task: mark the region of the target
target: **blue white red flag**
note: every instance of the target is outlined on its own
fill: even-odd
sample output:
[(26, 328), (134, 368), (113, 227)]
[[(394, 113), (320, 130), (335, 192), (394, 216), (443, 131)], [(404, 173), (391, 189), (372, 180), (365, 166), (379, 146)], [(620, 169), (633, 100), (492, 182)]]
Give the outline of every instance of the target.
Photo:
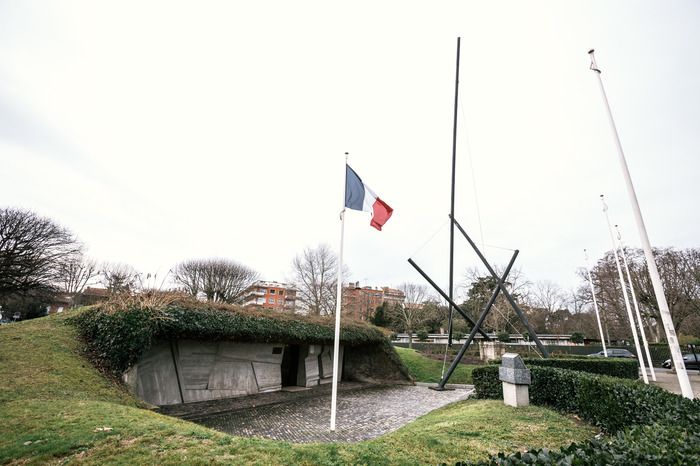
[(377, 196), (361, 179), (352, 168), (346, 164), (346, 178), (345, 201), (345, 207), (350, 209), (371, 212), (372, 218), (370, 225), (381, 231), (382, 227), (392, 215), (393, 209)]

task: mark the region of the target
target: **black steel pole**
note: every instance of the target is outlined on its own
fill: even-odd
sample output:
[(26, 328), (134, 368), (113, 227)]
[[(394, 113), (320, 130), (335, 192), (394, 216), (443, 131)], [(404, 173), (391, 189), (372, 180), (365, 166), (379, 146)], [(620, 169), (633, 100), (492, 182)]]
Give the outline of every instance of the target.
[[(454, 104), (453, 127), (452, 165), (451, 182), (451, 203), (450, 218), (454, 218), (455, 210), (455, 191), (456, 169), (457, 126), (458, 112), (459, 69), (460, 59), (460, 37), (457, 37), (457, 44), (456, 69), (455, 83)], [(450, 230), (449, 274), (449, 294), (450, 302), (453, 298), (454, 278), (454, 225), (451, 221)], [(452, 316), (453, 318), (452, 308), (450, 308), (448, 320), (448, 346), (452, 347)]]
[[(474, 326), (475, 322), (445, 293), (441, 290), (437, 284), (420, 268), (413, 260), (409, 258), (408, 261), (423, 277), (443, 298), (447, 300), (450, 305), (455, 309), (470, 323)], [(483, 331), (479, 330), (482, 336), (488, 340), (492, 340)]]
[(455, 224), (462, 234), (465, 237), (493, 277), (497, 280), (499, 285), (502, 289), (503, 293), (520, 319), (527, 329), (529, 333), (533, 338), (543, 356), (547, 358), (549, 355), (547, 351), (530, 325), (523, 311), (519, 307), (508, 291), (506, 290), (505, 285), (500, 279), (476, 245), (466, 232), (456, 220), (452, 217), (453, 224)]
[[(501, 289), (501, 285), (497, 285), (492, 294), (491, 298), (483, 309), (481, 314), (470, 334), (455, 358), (447, 372), (438, 384), (437, 390), (443, 390), (447, 382), (456, 368), (476, 335), (476, 330), (481, 327), (491, 308), (495, 302)], [(513, 255), (504, 273), (501, 281), (505, 280), (511, 269), (519, 252), (517, 249)]]

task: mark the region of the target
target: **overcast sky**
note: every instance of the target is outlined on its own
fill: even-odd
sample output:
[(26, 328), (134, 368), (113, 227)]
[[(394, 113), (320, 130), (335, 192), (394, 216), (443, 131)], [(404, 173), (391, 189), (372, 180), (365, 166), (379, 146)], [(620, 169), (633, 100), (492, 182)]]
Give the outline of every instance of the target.
[[(639, 242), (601, 97), (586, 51), (594, 47), (653, 246), (697, 247), (700, 143), (700, 3), (691, 1), (658, 2), (624, 1), (292, 2), (95, 2), (0, 1), (0, 205), (27, 208), (54, 219), (75, 232), (95, 259), (133, 264), (139, 271), (163, 275), (179, 261), (197, 257), (227, 257), (256, 268), (264, 279), (282, 281), (290, 277), (290, 260), (306, 247), (326, 243), (338, 249), (344, 177), (344, 152), (350, 152), (350, 166), (396, 211), (381, 233), (370, 227), (368, 213), (351, 212), (346, 216), (345, 259), (354, 281), (377, 286), (422, 280), (406, 261), (411, 256), (442, 285), (446, 284), (456, 37), (462, 36), (456, 216), (476, 241), (522, 251), (517, 264), (530, 280), (551, 280), (568, 289), (578, 284), (576, 269), (584, 264), (583, 248), (595, 259), (611, 246), (598, 195), (606, 193), (613, 223), (619, 223), (626, 243), (636, 246)], [(480, 263), (464, 241), (457, 236), (456, 275)], [(493, 263), (505, 263), (511, 252), (486, 246), (485, 253)]]

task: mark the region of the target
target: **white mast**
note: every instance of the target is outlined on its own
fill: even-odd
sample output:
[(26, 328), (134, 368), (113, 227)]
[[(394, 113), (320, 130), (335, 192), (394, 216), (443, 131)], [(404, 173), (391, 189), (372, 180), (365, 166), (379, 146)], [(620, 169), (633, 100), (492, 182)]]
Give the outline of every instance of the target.
[(623, 276), (618, 254), (617, 247), (614, 237), (608, 214), (608, 207), (604, 200), (604, 196), (600, 195), (603, 205), (603, 209), (610, 234), (619, 279), (623, 294), (625, 305), (630, 323), (634, 342), (643, 378), (645, 384), (649, 384), (641, 348), (635, 327), (635, 321), (631, 309), (625, 283)]
[(637, 198), (616, 127), (603, 85), (600, 71), (595, 61), (594, 50), (590, 49), (589, 53), (591, 60), (591, 69), (596, 72), (602, 96), (608, 115), (611, 128), (617, 149), (618, 157), (623, 173), (630, 202), (633, 209), (635, 220), (646, 259), (650, 275), (671, 354), (683, 396), (690, 399), (695, 397), (685, 367), (672, 319), (652, 250)]
[(599, 310), (595, 294), (595, 291), (591, 275), (590, 268), (588, 264), (588, 257), (586, 249), (584, 249), (584, 253), (586, 261), (586, 269), (591, 290), (593, 301), (595, 311), (600, 335), (603, 347), (604, 356), (607, 358), (608, 356), (606, 345), (601, 322)]
[[(336, 423), (337, 392), (338, 378), (338, 368), (341, 314), (342, 285), (343, 250), (344, 240), (344, 225), (347, 179), (345, 179), (345, 185), (343, 191), (343, 196), (342, 209), (340, 214), (341, 224), (341, 230), (339, 250), (338, 272), (337, 279), (337, 291), (335, 317), (334, 347), (333, 360), (332, 393), (331, 406), (330, 431), (334, 432)], [(348, 153), (346, 152), (344, 173), (347, 175), (347, 165)]]
[(656, 378), (650, 353), (647, 339), (645, 333), (636, 297), (626, 256), (625, 250), (621, 238), (621, 234), (618, 225), (615, 225), (619, 248), (623, 259), (623, 263), (626, 270), (626, 274), (638, 324), (640, 333), (652, 379), (655, 382)]

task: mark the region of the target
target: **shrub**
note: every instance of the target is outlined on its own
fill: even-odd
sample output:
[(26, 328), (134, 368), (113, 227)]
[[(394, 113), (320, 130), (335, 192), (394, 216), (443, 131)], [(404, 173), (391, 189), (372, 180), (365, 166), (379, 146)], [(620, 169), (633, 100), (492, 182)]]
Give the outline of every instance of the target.
[[(609, 432), (616, 432), (627, 426), (639, 424), (649, 424), (662, 421), (678, 425), (700, 425), (700, 400), (689, 400), (652, 385), (645, 385), (636, 381), (624, 380), (563, 369), (544, 367), (531, 367), (532, 384), (530, 388), (530, 397), (533, 404), (550, 406), (560, 411), (575, 413), (583, 418)], [(483, 366), (473, 370), (473, 379), (478, 398), (502, 399), (501, 383), (498, 379), (498, 366)]]
[(523, 360), (527, 366), (537, 365), (535, 366), (554, 367), (579, 371), (595, 374), (604, 375), (635, 380), (639, 379), (639, 366), (637, 360), (620, 358), (603, 358), (581, 357), (575, 357), (571, 358), (555, 358), (541, 359), (527, 358)]
[(426, 329), (421, 329), (416, 332), (416, 335), (418, 339), (418, 340), (423, 341), (427, 340), (429, 335)]
[(507, 332), (499, 332), (497, 335), (497, 337), (498, 341), (508, 343), (510, 340), (510, 334)]
[[(654, 386), (643, 385), (638, 382), (550, 367), (531, 367), (532, 383), (530, 391), (532, 404), (545, 405), (561, 411), (578, 414), (582, 418), (615, 435), (607, 442), (596, 440), (571, 445), (556, 451), (538, 449), (506, 455), (501, 453), (487, 460), (476, 463), (457, 463), (461, 465), (520, 465), (527, 464), (550, 465), (570, 464), (583, 465), (613, 464), (617, 465), (648, 464), (700, 465), (700, 400), (689, 400)], [(502, 398), (497, 366), (485, 366), (472, 371), (478, 397)]]
[[(523, 358), (524, 363), (528, 366), (536, 366), (553, 367), (573, 370), (595, 374), (635, 380), (639, 379), (639, 369), (638, 362), (632, 359), (616, 358), (596, 358), (576, 356), (567, 356), (565, 357), (555, 357), (546, 359), (536, 358)], [(489, 364), (497, 365), (501, 365), (501, 359), (489, 361)]]
[(700, 465), (700, 435), (677, 427), (635, 426), (625, 432), (618, 434), (608, 441), (595, 440), (579, 443), (574, 443), (557, 451), (551, 451), (547, 449), (532, 449), (526, 452), (519, 452), (507, 455), (502, 452), (486, 461), (472, 462), (459, 462), (456, 466), (493, 466), (540, 465), (618, 465), (622, 466), (633, 465), (680, 465), (695, 466)]
[(482, 399), (503, 399), (502, 384), (499, 378), (499, 369), (497, 365), (485, 365), (473, 369), (472, 374), (473, 381), (475, 388), (476, 397)]

